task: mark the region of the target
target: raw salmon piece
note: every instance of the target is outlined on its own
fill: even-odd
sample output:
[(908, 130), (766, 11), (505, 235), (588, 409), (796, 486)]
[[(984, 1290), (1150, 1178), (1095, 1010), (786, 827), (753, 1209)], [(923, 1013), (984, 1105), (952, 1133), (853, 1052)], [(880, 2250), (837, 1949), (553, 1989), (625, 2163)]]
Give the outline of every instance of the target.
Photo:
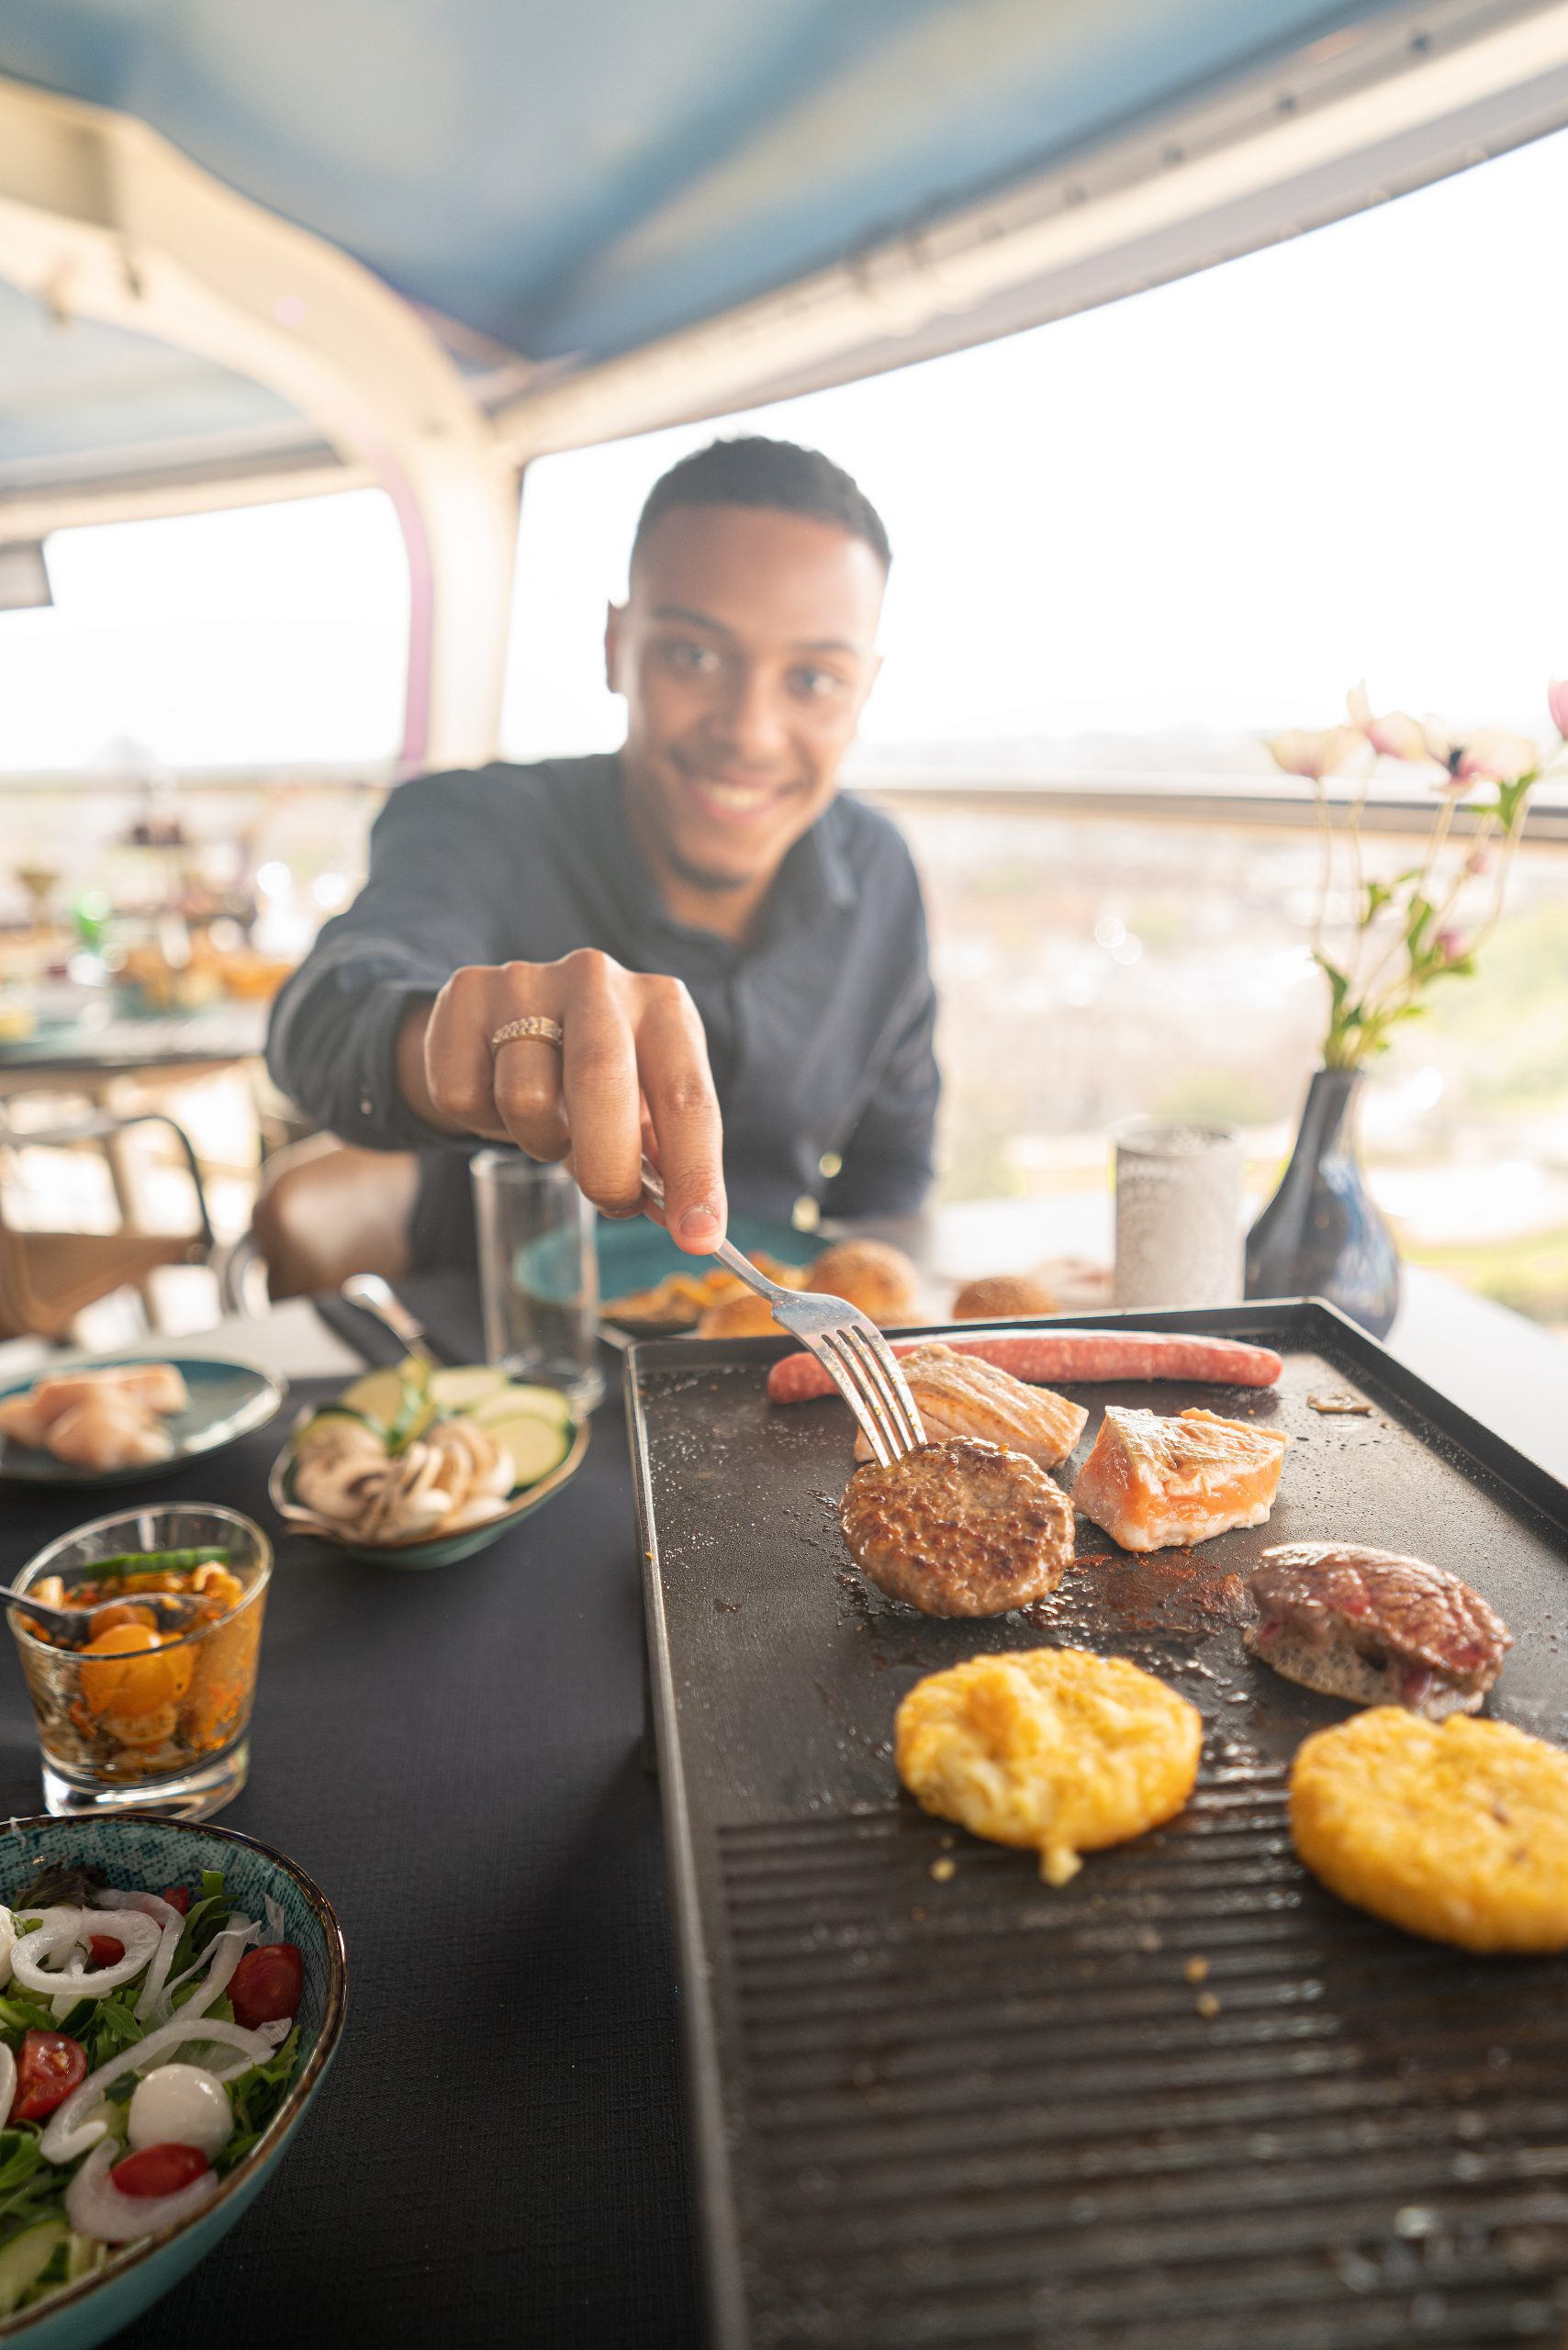
[(170, 1415), (186, 1408), (190, 1399), (184, 1377), (174, 1365), (162, 1361), (151, 1360), (119, 1367), (116, 1375), (118, 1388), (144, 1408), (160, 1415)]
[[(1087, 1410), (1048, 1389), (1032, 1387), (982, 1359), (958, 1353), (940, 1341), (922, 1345), (902, 1358), (901, 1365), (922, 1417), (928, 1439), (934, 1442), (959, 1437), (980, 1438), (1027, 1456), (1043, 1468), (1054, 1468), (1069, 1457), (1087, 1421)], [(862, 1436), (857, 1441), (857, 1458), (869, 1460), (870, 1450)]]
[(170, 1457), (171, 1441), (153, 1416), (124, 1395), (105, 1393), (74, 1403), (50, 1424), (47, 1438), (49, 1449), (60, 1460), (102, 1471), (149, 1464)]
[(1261, 1524), (1270, 1516), (1290, 1438), (1281, 1432), (1192, 1408), (1171, 1418), (1143, 1410), (1108, 1406), (1098, 1437), (1073, 1491), (1074, 1505), (1127, 1550), (1144, 1551), (1198, 1543), (1232, 1528)]
[(30, 1395), (12, 1395), (0, 1401), (0, 1434), (20, 1445), (36, 1449), (46, 1447), (48, 1438), (48, 1424), (38, 1412)]

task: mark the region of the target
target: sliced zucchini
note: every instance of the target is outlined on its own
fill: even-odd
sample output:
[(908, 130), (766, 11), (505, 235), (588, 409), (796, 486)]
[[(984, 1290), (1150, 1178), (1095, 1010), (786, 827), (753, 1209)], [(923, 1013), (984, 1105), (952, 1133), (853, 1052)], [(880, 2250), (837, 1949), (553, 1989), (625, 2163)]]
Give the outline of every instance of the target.
[(492, 1366), (473, 1365), (439, 1368), (432, 1372), (429, 1383), (429, 1393), (438, 1411), (445, 1416), (470, 1414), (481, 1404), (510, 1385), (505, 1371)]
[(485, 1424), (497, 1443), (506, 1449), (513, 1461), (513, 1491), (533, 1484), (551, 1472), (566, 1457), (573, 1441), (570, 1429), (527, 1411), (515, 1410), (510, 1417), (489, 1420)]
[(390, 1432), (404, 1409), (407, 1382), (402, 1366), (376, 1370), (357, 1380), (343, 1392), (335, 1408), (355, 1415), (386, 1432)]
[(68, 2232), (63, 2222), (57, 2220), (41, 2221), (11, 2240), (0, 2252), (0, 2318), (15, 2313), (24, 2295), (39, 2280)]
[(385, 1433), (389, 1449), (398, 1451), (426, 1428), (436, 1415), (430, 1393), (431, 1366), (420, 1357), (407, 1357), (400, 1364), (370, 1373), (352, 1384), (338, 1400), (340, 1407), (360, 1415)]
[(338, 1427), (347, 1426), (370, 1428), (379, 1437), (385, 1438), (384, 1425), (363, 1412), (339, 1404), (329, 1404), (317, 1411), (301, 1428), (296, 1440), (296, 1452), (304, 1450)]
[(471, 1416), (486, 1426), (493, 1426), (498, 1419), (508, 1419), (520, 1411), (526, 1411), (568, 1429), (573, 1423), (573, 1412), (567, 1398), (560, 1390), (541, 1385), (508, 1382), (501, 1390), (485, 1399), (473, 1409)]

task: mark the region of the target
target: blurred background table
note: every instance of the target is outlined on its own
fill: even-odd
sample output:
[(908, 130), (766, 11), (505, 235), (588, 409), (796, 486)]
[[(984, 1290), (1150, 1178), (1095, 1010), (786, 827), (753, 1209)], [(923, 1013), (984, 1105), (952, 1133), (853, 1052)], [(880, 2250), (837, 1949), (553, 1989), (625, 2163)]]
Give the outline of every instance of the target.
[(65, 1090), (95, 1095), (107, 1083), (119, 1079), (176, 1071), (190, 1077), (262, 1054), (270, 1008), (266, 1002), (229, 1002), (188, 1013), (140, 1016), (113, 1015), (97, 1022), (41, 1023), (31, 1036), (0, 1044), (0, 1095), (35, 1090)]

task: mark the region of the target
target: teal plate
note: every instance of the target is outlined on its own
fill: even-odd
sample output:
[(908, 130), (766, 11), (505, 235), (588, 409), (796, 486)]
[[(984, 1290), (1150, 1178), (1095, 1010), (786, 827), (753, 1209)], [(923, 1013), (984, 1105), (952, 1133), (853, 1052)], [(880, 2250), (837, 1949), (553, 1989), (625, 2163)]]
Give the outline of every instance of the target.
[(474, 1527), (431, 1539), (380, 1545), (366, 1545), (301, 1507), (293, 1497), (297, 1430), (313, 1415), (301, 1414), (295, 1434), (273, 1464), (268, 1482), (268, 1497), (276, 1514), (293, 1531), (322, 1540), (352, 1558), (370, 1563), (406, 1570), (433, 1569), (476, 1555), (539, 1507), (574, 1476), (588, 1450), (591, 1424), (585, 1418), (576, 1424), (570, 1449), (555, 1468), (533, 1484), (514, 1494), (503, 1512)]
[[(9, 1903), (48, 1856), (103, 1867), (111, 1884), (157, 1891), (173, 1883), (195, 1884), (201, 1869), (222, 1870), (241, 1910), (261, 1918), (269, 1895), (283, 1913), (286, 1936), (300, 1949), (304, 1964), (299, 2067), (282, 2107), (252, 2151), (239, 2162), (208, 2202), (179, 2226), (114, 2253), (102, 2268), (29, 2310), (0, 2322), (0, 2345), (23, 2344), (26, 2350), (95, 2350), (162, 2296), (219, 2242), (256, 2197), (278, 2164), (333, 2058), (347, 2008), (347, 1961), (342, 1934), (329, 1901), (308, 1877), (277, 1852), (233, 1830), (141, 1815), (12, 1820), (0, 1834), (0, 1902)], [(221, 2320), (215, 2322), (214, 2342), (222, 2341)]]
[[(162, 1353), (99, 1358), (59, 1366), (60, 1377), (77, 1371), (107, 1369), (138, 1360), (169, 1361), (183, 1375), (190, 1395), (186, 1408), (160, 1417), (174, 1449), (158, 1461), (110, 1470), (99, 1470), (62, 1461), (50, 1453), (0, 1437), (0, 1477), (53, 1485), (95, 1487), (143, 1482), (166, 1472), (190, 1459), (214, 1451), (269, 1422), (281, 1408), (286, 1392), (282, 1383), (264, 1369), (242, 1362)], [(0, 1400), (28, 1393), (39, 1378), (50, 1375), (48, 1369), (0, 1388)]]
[[(610, 1301), (652, 1288), (678, 1270), (700, 1276), (712, 1270), (716, 1260), (682, 1252), (663, 1228), (642, 1217), (621, 1221), (597, 1220), (596, 1230), (600, 1298)], [(784, 1262), (801, 1267), (810, 1263), (824, 1245), (817, 1233), (799, 1231), (788, 1224), (737, 1214), (729, 1219), (728, 1237), (745, 1255), (763, 1251)], [(623, 1325), (640, 1335), (652, 1335), (653, 1325)]]

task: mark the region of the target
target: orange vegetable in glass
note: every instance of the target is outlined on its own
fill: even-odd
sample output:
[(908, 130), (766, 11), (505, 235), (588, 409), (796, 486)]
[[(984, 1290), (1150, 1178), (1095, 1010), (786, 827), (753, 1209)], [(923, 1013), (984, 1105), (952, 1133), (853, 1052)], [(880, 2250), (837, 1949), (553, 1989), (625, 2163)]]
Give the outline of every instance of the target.
[(133, 1623), (113, 1627), (88, 1642), (82, 1652), (81, 1684), (84, 1702), (93, 1714), (112, 1714), (122, 1719), (147, 1714), (181, 1698), (189, 1684), (194, 1666), (191, 1650), (176, 1645), (167, 1649), (157, 1632)]

